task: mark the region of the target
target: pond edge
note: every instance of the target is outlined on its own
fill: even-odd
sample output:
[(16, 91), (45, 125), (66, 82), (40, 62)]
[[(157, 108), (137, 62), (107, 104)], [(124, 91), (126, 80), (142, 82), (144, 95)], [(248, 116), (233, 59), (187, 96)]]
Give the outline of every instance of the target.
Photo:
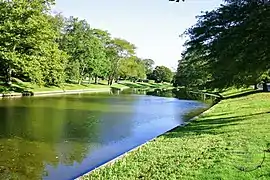
[(4, 93), (0, 94), (0, 99), (5, 98), (19, 98), (28, 96), (29, 97), (45, 96), (60, 95), (72, 94), (87, 93), (97, 93), (106, 92), (110, 92), (112, 88), (103, 88), (97, 89), (91, 88), (93, 89), (88, 89), (70, 90), (66, 90), (50, 91), (46, 91), (32, 92), (28, 92), (16, 93), (18, 92), (10, 93)]
[(155, 137), (140, 145), (131, 149), (116, 157), (101, 165), (97, 167), (92, 170), (85, 172), (81, 173), (80, 175), (73, 178), (71, 179), (78, 180), (82, 180), (82, 177), (86, 175), (88, 175), (95, 171), (99, 169), (104, 168), (107, 166), (111, 166), (112, 165), (119, 160), (120, 160), (126, 156), (127, 156), (132, 152), (138, 150), (140, 148), (141, 148), (149, 143), (150, 143), (161, 136), (163, 136), (165, 134), (178, 128), (180, 128), (188, 125), (193, 121), (199, 118), (205, 114), (206, 113), (210, 112), (220, 101), (211, 106), (206, 110), (204, 111), (200, 114), (192, 118), (188, 121), (181, 124), (167, 131), (160, 135)]

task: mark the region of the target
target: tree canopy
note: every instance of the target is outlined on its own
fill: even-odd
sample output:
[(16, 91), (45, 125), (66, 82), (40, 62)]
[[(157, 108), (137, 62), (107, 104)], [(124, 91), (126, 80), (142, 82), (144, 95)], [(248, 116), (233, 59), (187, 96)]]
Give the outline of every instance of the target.
[(185, 45), (186, 49), (180, 62), (177, 73), (177, 77), (190, 77), (186, 83), (190, 83), (195, 86), (199, 84), (209, 88), (225, 88), (233, 86), (247, 86), (251, 84), (256, 84), (262, 81), (266, 82), (270, 66), (269, 62), (270, 58), (270, 52), (269, 48), (270, 36), (268, 32), (270, 28), (270, 8), (269, 4), (262, 0), (255, 1), (245, 0), (226, 0), (225, 4), (216, 9), (198, 16), (198, 20), (196, 24), (184, 32), (189, 38)]
[(16, 0), (10, 1), (2, 0), (0, 3), (0, 57), (1, 73), (5, 78), (7, 83), (10, 83), (11, 79), (11, 74), (22, 77), (33, 82), (40, 84), (58, 84), (62, 82), (65, 74), (63, 72), (66, 61), (65, 53), (59, 49), (56, 41), (60, 34), (55, 28), (53, 24), (52, 18), (49, 14), (49, 10), (54, 3), (54, 1), (48, 0), (43, 3), (39, 0), (33, 0), (30, 2), (23, 0)]
[(158, 66), (154, 69), (153, 74), (153, 79), (157, 82), (171, 82), (172, 80), (173, 75), (172, 71), (168, 68), (164, 66)]
[(65, 17), (60, 14), (53, 15), (51, 9), (55, 2), (54, 0), (33, 0), (29, 1), (25, 0), (0, 0), (0, 80), (5, 82), (7, 86), (11, 85), (13, 78), (17, 78), (21, 80), (41, 85), (52, 85), (59, 86), (63, 83), (68, 82), (76, 82), (80, 84), (84, 80), (94, 78), (97, 84), (98, 78), (107, 79), (109, 85), (121, 78), (136, 80), (141, 79), (145, 79), (147, 74), (152, 73), (153, 69), (154, 61), (150, 59), (141, 59), (136, 56), (136, 47), (133, 43), (121, 38), (113, 38), (107, 31), (91, 27), (87, 21), (74, 17)]

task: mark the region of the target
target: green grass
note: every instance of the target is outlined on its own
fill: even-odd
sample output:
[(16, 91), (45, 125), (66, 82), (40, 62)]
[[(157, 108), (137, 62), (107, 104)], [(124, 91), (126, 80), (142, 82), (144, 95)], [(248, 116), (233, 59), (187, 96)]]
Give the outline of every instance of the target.
[(125, 157), (111, 165), (106, 166), (80, 178), (83, 179), (108, 179), (112, 180), (139, 179), (156, 179), (207, 180), (211, 179), (224, 180), (231, 180), (235, 179), (239, 180), (270, 179), (270, 154), (267, 150), (266, 157), (261, 167), (251, 172), (244, 172), (239, 169), (250, 170), (259, 165), (264, 156), (264, 151), (269, 148), (270, 138), (270, 93), (258, 93), (242, 97), (225, 99), (185, 127), (178, 128), (161, 136), (136, 150), (127, 154)]
[(82, 85), (76, 84), (65, 83), (60, 86), (61, 87), (55, 86), (38, 86), (38, 85), (27, 82), (22, 82), (18, 83), (13, 83), (11, 87), (0, 86), (0, 92), (6, 93), (9, 92), (18, 92), (29, 91), (33, 92), (50, 91), (56, 91), (69, 90), (73, 90), (90, 89), (95, 89), (106, 88), (110, 88), (110, 86), (101, 84), (80, 84)]
[[(0, 93), (3, 92), (5, 93), (10, 92), (18, 92), (29, 91), (33, 92), (50, 91), (72, 90), (89, 89), (90, 89), (111, 88), (109, 87), (111, 86), (107, 85), (107, 81), (101, 81), (97, 84), (89, 84), (88, 81), (84, 81), (81, 85), (74, 83), (65, 83), (60, 86), (61, 87), (55, 86), (40, 86), (36, 84), (33, 84), (29, 82), (24, 82), (18, 79), (14, 78), (13, 82), (11, 87), (5, 87), (3, 82), (2, 84), (0, 81)], [(157, 88), (168, 88), (173, 87), (169, 84), (165, 83), (141, 83), (139, 82), (135, 83), (128, 81), (124, 81), (119, 83), (115, 83), (110, 87), (119, 88), (117, 89), (134, 88), (146, 89)]]
[(149, 89), (162, 88), (162, 89), (167, 88), (171, 88), (172, 86), (171, 84), (167, 83), (157, 83), (151, 82), (147, 83), (143, 82), (136, 82), (136, 83), (128, 81), (124, 81), (120, 82), (120, 84), (131, 88), (145, 89)]
[[(61, 87), (53, 86), (39, 86), (35, 84), (32, 84), (28, 82), (24, 82), (19, 84), (15, 83), (11, 87), (15, 89), (15, 93), (18, 88), (19, 93), (21, 91), (22, 91), (26, 90), (34, 92), (47, 91), (54, 91), (67, 90), (71, 90), (88, 89), (93, 89), (104, 88), (108, 88), (110, 87), (106, 85), (94, 84), (84, 84), (78, 85), (80, 84), (75, 84), (63, 83)], [(16, 88), (14, 88), (15, 86)]]
[(242, 95), (255, 93), (259, 90), (254, 90), (254, 88), (250, 88), (252, 87), (248, 88), (242, 88), (236, 89), (238, 88), (233, 88), (227, 89), (220, 93), (224, 98), (228, 98), (240, 95)]
[(119, 89), (126, 88), (130, 88), (127, 86), (122, 84), (116, 83), (111, 86), (112, 87)]

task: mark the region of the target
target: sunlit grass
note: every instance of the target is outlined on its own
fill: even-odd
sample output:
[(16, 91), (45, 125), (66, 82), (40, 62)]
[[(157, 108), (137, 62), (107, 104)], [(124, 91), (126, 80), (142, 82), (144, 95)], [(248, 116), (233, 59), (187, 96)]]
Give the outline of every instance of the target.
[(187, 179), (202, 180), (215, 179), (230, 180), (234, 179), (241, 180), (270, 179), (270, 154), (266, 151), (266, 157), (264, 162), (260, 168), (250, 172), (244, 172), (240, 169), (248, 171), (258, 166), (264, 157), (264, 150), (268, 149), (267, 145), (270, 141), (270, 93), (259, 93), (237, 98), (225, 99), (204, 114), (186, 126), (178, 128), (161, 136), (142, 147), (130, 153), (122, 159), (113, 164), (97, 170), (81, 178), (82, 179), (108, 179), (112, 180), (137, 179)]
[(257, 90), (253, 90), (255, 89), (251, 87), (249, 88), (240, 88), (236, 89), (238, 88), (233, 88), (227, 89), (220, 93), (223, 97), (227, 98), (227, 97), (239, 95), (244, 93), (248, 93), (257, 92)]
[(172, 86), (171, 84), (167, 83), (155, 83), (153, 82), (149, 83), (135, 82), (136, 83), (129, 81), (122, 81), (118, 83), (115, 83), (111, 86), (108, 85), (106, 80), (102, 80), (97, 83), (99, 84), (91, 83), (87, 82), (89, 81), (83, 81), (81, 85), (75, 82), (69, 83), (64, 83), (59, 86), (39, 86), (39, 85), (28, 82), (24, 82), (18, 79), (14, 78), (13, 82), (11, 87), (6, 87), (3, 85), (5, 84), (0, 82), (0, 92), (5, 92), (3, 93), (10, 92), (17, 92), (30, 91), (35, 93), (36, 92), (53, 91), (74, 90), (98, 89), (108, 89), (112, 87), (117, 89), (136, 88), (141, 89), (162, 88), (171, 88)]
[(119, 83), (121, 84), (128, 87), (132, 88), (143, 89), (148, 89), (163, 88), (161, 89), (167, 88), (171, 88), (172, 86), (172, 84), (168, 83), (160, 83), (148, 82), (150, 83), (142, 82), (137, 82), (133, 83), (135, 82), (126, 81), (123, 81)]

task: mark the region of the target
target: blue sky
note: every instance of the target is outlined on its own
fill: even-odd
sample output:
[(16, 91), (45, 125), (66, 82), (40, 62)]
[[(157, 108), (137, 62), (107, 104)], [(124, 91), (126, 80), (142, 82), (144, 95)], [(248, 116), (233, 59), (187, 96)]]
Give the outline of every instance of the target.
[(123, 38), (136, 45), (137, 49), (137, 56), (143, 58), (152, 58), (156, 63), (156, 65), (164, 65), (172, 69), (177, 68), (177, 62), (180, 58), (183, 50), (182, 44), (186, 41), (178, 36), (186, 29), (196, 23), (195, 15), (200, 15), (201, 11), (211, 10), (219, 6), (222, 2), (222, 0), (186, 0), (186, 2), (175, 3), (168, 0), (56, 0), (56, 7), (53, 9), (61, 13), (66, 16), (74, 16), (82, 19), (86, 19), (93, 28), (98, 28), (109, 31), (113, 37), (118, 37)]

